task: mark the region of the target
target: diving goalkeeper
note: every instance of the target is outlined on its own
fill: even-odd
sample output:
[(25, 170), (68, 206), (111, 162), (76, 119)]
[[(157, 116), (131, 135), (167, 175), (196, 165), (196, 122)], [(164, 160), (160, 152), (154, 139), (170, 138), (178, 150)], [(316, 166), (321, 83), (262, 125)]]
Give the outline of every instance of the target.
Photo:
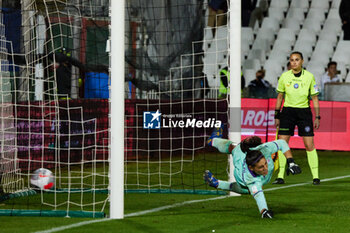
[(262, 188), (266, 184), (270, 181), (272, 175), (274, 170), (274, 163), (271, 155), (279, 150), (283, 152), (287, 159), (288, 166), (287, 171), (287, 175), (292, 174), (297, 174), (301, 173), (300, 167), (295, 163), (290, 149), (287, 143), (283, 140), (278, 140), (262, 144), (261, 139), (256, 136), (249, 137), (247, 138), (237, 145), (226, 139), (221, 139), (223, 130), (224, 129), (220, 128), (214, 131), (208, 140), (208, 144), (216, 148), (221, 152), (226, 154), (230, 153), (233, 157), (234, 168), (234, 176), (237, 182), (230, 182), (216, 179), (209, 170), (205, 171), (204, 176), (204, 180), (212, 187), (243, 194), (251, 194), (255, 199), (262, 217), (263, 218), (273, 218), (273, 212), (269, 210), (266, 201)]

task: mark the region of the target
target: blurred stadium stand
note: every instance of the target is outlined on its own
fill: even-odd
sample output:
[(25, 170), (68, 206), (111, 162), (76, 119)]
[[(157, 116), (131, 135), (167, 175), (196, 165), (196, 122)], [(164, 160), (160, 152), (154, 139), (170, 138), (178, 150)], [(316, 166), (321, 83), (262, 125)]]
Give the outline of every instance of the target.
[[(253, 72), (263, 67), (266, 71), (265, 79), (276, 87), (278, 78), (286, 68), (289, 54), (293, 51), (299, 51), (303, 53), (304, 57), (304, 68), (312, 71), (319, 86), (321, 86), (321, 76), (325, 71), (329, 61), (336, 61), (338, 64), (338, 69), (343, 82), (350, 82), (350, 41), (344, 41), (342, 34), (342, 24), (338, 12), (339, 10), (340, 0), (269, 0), (269, 7), (268, 12), (261, 25), (256, 24), (254, 28), (243, 27), (241, 31), (242, 54), (241, 54), (243, 74), (251, 81)], [(211, 70), (211, 75), (218, 72)]]
[[(338, 62), (338, 68), (341, 73), (342, 81), (349, 82), (348, 76), (350, 63), (350, 42), (342, 40), (341, 22), (338, 11), (339, 10), (340, 0), (293, 0), (289, 1), (271, 0), (269, 6), (268, 14), (265, 18), (262, 25), (254, 28), (253, 32), (255, 40), (250, 42), (255, 45), (259, 35), (267, 33), (266, 28), (273, 28), (274, 32), (274, 39), (269, 38), (270, 46), (265, 47), (265, 53), (267, 57), (264, 59), (258, 57), (261, 65), (266, 71), (266, 78), (271, 84), (276, 85), (279, 74), (277, 71), (281, 65), (283, 68), (288, 61), (288, 55), (293, 51), (297, 50), (303, 53), (305, 62), (304, 63), (305, 68), (313, 72), (320, 85), (320, 77), (325, 71), (328, 62), (332, 60)], [(279, 28), (276, 28), (275, 24), (270, 24), (270, 26), (264, 25), (265, 20), (275, 19), (275, 22), (279, 22)], [(242, 40), (246, 35), (243, 34), (249, 30), (242, 28)], [(251, 59), (251, 57), (243, 57), (246, 59)], [(241, 64), (246, 64), (244, 59)], [(261, 45), (258, 49), (262, 49)], [(260, 54), (264, 53), (261, 50)]]

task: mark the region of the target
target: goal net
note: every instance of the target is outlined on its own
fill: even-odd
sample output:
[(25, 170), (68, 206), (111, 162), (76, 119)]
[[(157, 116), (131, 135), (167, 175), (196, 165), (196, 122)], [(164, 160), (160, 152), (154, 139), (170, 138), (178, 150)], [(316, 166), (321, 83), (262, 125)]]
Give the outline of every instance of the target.
[[(162, 192), (207, 193), (215, 192), (207, 187), (203, 180), (203, 172), (207, 169), (211, 169), (222, 178), (227, 179), (227, 156), (215, 154), (208, 146), (206, 142), (213, 129), (222, 123), (226, 127), (224, 137), (227, 137), (228, 106), (227, 89), (222, 83), (219, 72), (223, 69), (227, 71), (228, 61), (228, 51), (227, 12), (215, 15), (210, 12), (207, 1), (195, 1), (181, 0), (168, 2), (151, 0), (144, 1), (128, 1), (126, 17), (126, 80), (129, 81), (126, 92), (126, 130), (125, 173), (126, 181), (125, 188), (128, 193), (139, 190), (147, 192)], [(209, 14), (212, 21), (208, 24)], [(219, 17), (221, 24), (217, 24)]]
[[(20, 9), (10, 10), (2, 6), (0, 37), (1, 41), (0, 122), (0, 182), (0, 201), (5, 203), (0, 212), (7, 215), (28, 214), (39, 215), (103, 217), (108, 210), (109, 167), (110, 127), (109, 111), (110, 81), (108, 70), (110, 62), (108, 53), (110, 32), (109, 0), (22, 0)], [(209, 188), (203, 181), (203, 172), (208, 168), (223, 178), (227, 177), (228, 169), (227, 156), (218, 154), (207, 146), (207, 140), (213, 129), (223, 124), (225, 128), (223, 137), (227, 137), (229, 79), (228, 70), (228, 44), (227, 7), (218, 15), (209, 10), (208, 1), (184, 0), (170, 1), (148, 0), (143, 1), (127, 0), (125, 10), (125, 125), (124, 152), (125, 192), (148, 192), (206, 194), (225, 194)], [(30, 179), (38, 168), (47, 168), (53, 173), (55, 185), (46, 191), (32, 185)], [(13, 17), (21, 20), (9, 20)]]
[[(109, 33), (108, 1), (65, 1), (22, 0), (20, 8), (12, 9), (2, 5), (0, 31), (1, 46), (0, 113), (0, 201), (5, 203), (1, 206), (0, 213), (6, 215), (73, 216), (103, 217), (108, 203), (108, 133), (108, 69), (109, 61), (106, 45)], [(43, 174), (34, 175), (39, 168), (50, 169), (54, 178), (54, 187), (47, 190), (39, 184), (46, 182)], [(31, 182), (35, 177), (40, 181)]]

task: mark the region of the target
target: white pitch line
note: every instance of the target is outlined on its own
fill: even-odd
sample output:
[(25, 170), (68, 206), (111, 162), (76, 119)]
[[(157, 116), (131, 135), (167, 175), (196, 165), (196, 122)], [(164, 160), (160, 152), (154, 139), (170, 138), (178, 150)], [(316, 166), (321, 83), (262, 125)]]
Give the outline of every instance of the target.
[[(181, 206), (188, 204), (203, 202), (228, 198), (231, 196), (218, 196), (220, 197), (216, 197), (207, 199), (203, 199), (187, 201), (181, 203), (177, 203), (170, 205), (160, 207), (143, 211), (135, 212), (136, 213), (125, 214), (124, 217), (131, 217), (143, 215), (160, 211)], [(96, 220), (87, 221), (76, 223), (70, 225), (54, 228), (49, 230), (34, 232), (37, 233), (49, 233), (61, 231), (69, 229), (86, 225), (90, 224), (103, 222), (107, 221), (116, 220), (114, 219), (100, 219)]]
[[(125, 214), (124, 217), (132, 217), (139, 216), (164, 210), (182, 206), (189, 204), (223, 199), (228, 198), (233, 196), (220, 196), (218, 197), (187, 201), (170, 205), (160, 207), (142, 211), (137, 212), (128, 214)], [(91, 220), (72, 224), (60, 227), (54, 228), (48, 230), (35, 232), (36, 233), (50, 233), (57, 232), (65, 230), (82, 226), (90, 224), (97, 223), (114, 220), (115, 219), (100, 219), (96, 220)], [(304, 183), (295, 184), (289, 185), (281, 186), (273, 188), (265, 189), (264, 192), (283, 189), (305, 185), (310, 184), (310, 182), (306, 182)], [(324, 182), (342, 179), (346, 178), (350, 178), (350, 174), (346, 176), (342, 176), (331, 178), (322, 179), (321, 181)]]
[(138, 216), (150, 213), (157, 212), (163, 210), (177, 207), (182, 206), (188, 204), (190, 204), (202, 202), (215, 200), (224, 199), (229, 197), (231, 196), (220, 196), (218, 197), (206, 199), (203, 199), (187, 201), (181, 203), (177, 203), (170, 205), (165, 206), (152, 209), (143, 211), (136, 212), (134, 213), (126, 214), (125, 217), (129, 217)]
[(46, 233), (57, 232), (65, 230), (82, 226), (90, 224), (103, 222), (113, 220), (111, 219), (99, 219), (97, 220), (93, 220), (87, 221), (76, 223), (69, 225), (64, 226), (50, 229), (49, 230), (34, 232), (37, 233)]
[[(264, 189), (264, 192), (276, 190), (288, 188), (293, 187), (301, 186), (312, 183), (310, 182), (305, 182), (307, 183), (302, 183), (290, 185), (284, 186), (275, 187), (275, 188)], [(349, 178), (350, 178), (350, 175), (346, 175), (348, 176), (342, 176), (331, 178), (322, 179), (321, 181), (324, 182), (336, 180), (340, 179)]]

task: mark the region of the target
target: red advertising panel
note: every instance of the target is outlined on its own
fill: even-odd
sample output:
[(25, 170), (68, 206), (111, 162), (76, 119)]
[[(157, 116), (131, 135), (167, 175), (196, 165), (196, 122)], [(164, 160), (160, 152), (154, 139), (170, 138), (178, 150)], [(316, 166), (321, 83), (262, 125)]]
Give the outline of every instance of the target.
[[(320, 101), (320, 116), (321, 114), (320, 128), (314, 130), (315, 134), (314, 141), (315, 139), (315, 145), (317, 149), (326, 150), (331, 150), (350, 151), (350, 118), (348, 117), (350, 114), (350, 103), (348, 102)], [(274, 126), (274, 110), (276, 99), (249, 99), (245, 98), (242, 99), (241, 120), (242, 139), (252, 135), (260, 136), (265, 141), (271, 141), (275, 139), (276, 130)], [(304, 149), (303, 138), (298, 136), (298, 130), (296, 126), (294, 137), (291, 137), (289, 144), (291, 148), (297, 148)], [(313, 107), (311, 101), (311, 108), (314, 113)]]

